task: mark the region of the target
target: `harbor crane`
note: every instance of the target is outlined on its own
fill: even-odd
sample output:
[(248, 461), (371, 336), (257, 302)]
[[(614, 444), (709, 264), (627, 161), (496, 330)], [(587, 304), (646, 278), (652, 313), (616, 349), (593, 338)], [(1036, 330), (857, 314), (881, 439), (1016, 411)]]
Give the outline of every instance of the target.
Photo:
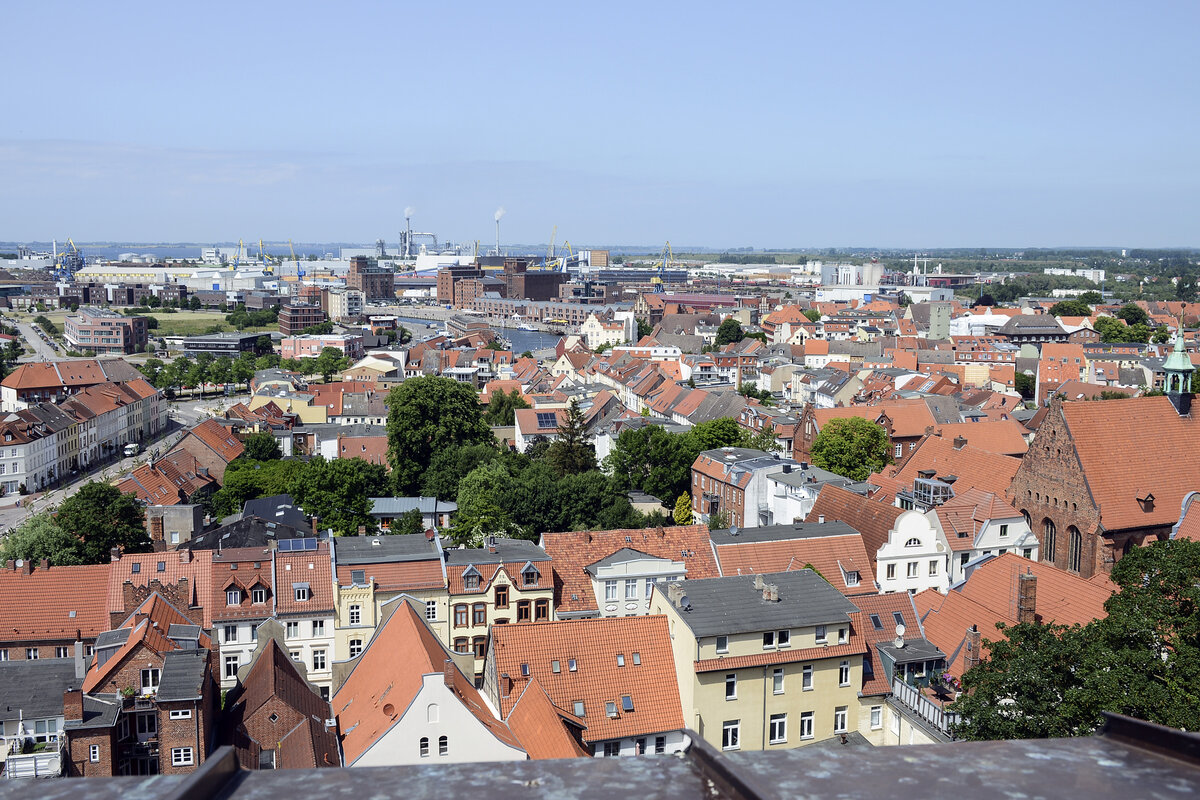
[(666, 274), (667, 270), (674, 260), (670, 242), (667, 240), (660, 257), (660, 262), (658, 274), (650, 279), (656, 293), (663, 293), (665, 290)]

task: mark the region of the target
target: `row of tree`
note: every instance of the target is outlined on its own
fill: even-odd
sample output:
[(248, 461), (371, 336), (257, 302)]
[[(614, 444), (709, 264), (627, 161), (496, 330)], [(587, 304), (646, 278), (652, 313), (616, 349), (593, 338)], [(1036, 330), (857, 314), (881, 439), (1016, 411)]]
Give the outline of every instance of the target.
[[(315, 358), (282, 359), (276, 354), (269, 352), (259, 356), (246, 351), (235, 359), (225, 356), (215, 357), (207, 353), (199, 354), (195, 360), (181, 355), (168, 364), (157, 358), (149, 358), (139, 369), (155, 388), (177, 390), (184, 387), (202, 387), (206, 384), (248, 383), (256, 371), (276, 367), (306, 375), (320, 375), (328, 383), (335, 374), (349, 367), (349, 359), (335, 348), (327, 347)], [(270, 339), (264, 335), (261, 339)]]
[(23, 559), (35, 562), (45, 558), (53, 565), (99, 564), (109, 561), (112, 547), (119, 547), (125, 552), (150, 552), (151, 544), (144, 523), (143, 509), (132, 495), (126, 495), (110, 484), (94, 481), (86, 484), (75, 494), (63, 501), (56, 511), (48, 510), (34, 515), (10, 531), (0, 542), (0, 561)]

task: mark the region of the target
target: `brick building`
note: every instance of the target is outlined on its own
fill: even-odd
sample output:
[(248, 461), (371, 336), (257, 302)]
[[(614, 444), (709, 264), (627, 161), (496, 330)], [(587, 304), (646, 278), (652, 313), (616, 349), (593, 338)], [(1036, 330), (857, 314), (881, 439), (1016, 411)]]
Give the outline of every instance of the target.
[(1190, 395), (1176, 395), (1091, 402), (1065, 402), (1055, 398), (1012, 482), (1007, 498), (1022, 514), (1039, 540), (1042, 559), (1086, 578), (1111, 571), (1112, 565), (1129, 549), (1155, 539), (1166, 539), (1179, 515), (1184, 497), (1195, 486), (1195, 476), (1200, 473), (1200, 424), (1192, 414), (1182, 414), (1173, 401), (1190, 409)]
[(298, 334), (305, 329), (324, 322), (326, 318), (324, 313), (318, 305), (288, 304), (281, 307), (278, 316), (279, 332), (285, 336), (292, 336)]
[(145, 317), (121, 315), (107, 309), (83, 308), (78, 315), (65, 318), (64, 339), (74, 348), (101, 354), (130, 354), (144, 351), (148, 341), (148, 323)]
[(346, 280), (347, 287), (361, 292), (366, 301), (391, 300), (395, 298), (394, 281), (394, 273), (389, 269), (377, 266), (371, 266), (367, 258), (362, 256), (355, 256), (351, 258), (351, 263)]
[(0, 573), (0, 632), (0, 661), (10, 661), (75, 657), (77, 645), (82, 647), (84, 655), (90, 657), (95, 639), (111, 626), (103, 604), (95, 599), (105, 595), (109, 578), (109, 565), (51, 566), (43, 559), (37, 567), (27, 560), (18, 563), (9, 559)]

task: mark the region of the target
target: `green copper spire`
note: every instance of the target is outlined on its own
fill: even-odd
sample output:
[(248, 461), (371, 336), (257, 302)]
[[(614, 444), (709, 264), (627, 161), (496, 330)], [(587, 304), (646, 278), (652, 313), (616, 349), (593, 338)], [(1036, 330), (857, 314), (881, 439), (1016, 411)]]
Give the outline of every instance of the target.
[(1164, 362), (1164, 370), (1166, 374), (1165, 387), (1166, 392), (1170, 393), (1174, 392), (1183, 393), (1189, 392), (1191, 376), (1195, 369), (1185, 348), (1183, 336), (1183, 327), (1181, 323), (1178, 328), (1173, 349)]

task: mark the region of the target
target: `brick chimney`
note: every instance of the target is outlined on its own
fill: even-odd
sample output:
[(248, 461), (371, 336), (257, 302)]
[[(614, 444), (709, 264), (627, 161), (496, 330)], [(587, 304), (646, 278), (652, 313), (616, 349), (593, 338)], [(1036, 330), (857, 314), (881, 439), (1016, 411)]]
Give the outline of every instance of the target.
[(83, 697), (82, 693), (79, 689), (69, 688), (63, 692), (63, 715), (65, 721), (78, 720), (83, 720)]
[(779, 600), (778, 588), (777, 584), (767, 584), (763, 587), (762, 596), (763, 600), (769, 602), (778, 602)]
[(5, 568), (9, 570), (15, 570), (15, 561), (12, 559), (8, 559), (5, 563)]
[(959, 435), (954, 438), (953, 442), (953, 446), (955, 450), (961, 450), (967, 443), (967, 439), (960, 435)]
[(487, 539), (487, 546), (488, 552), (493, 554), (497, 553), (496, 539), (494, 535), (489, 535)]
[(314, 515), (312, 518), (312, 532), (314, 537), (319, 537), (319, 526), (320, 518)]
[(40, 561), (40, 570), (48, 570), (50, 567), (49, 560), (46, 558), (42, 558)]
[(192, 559), (192, 554), (191, 550), (187, 549), (180, 550), (180, 563), (190, 563)]
[(455, 679), (454, 675), (457, 669), (452, 659), (445, 659), (444, 664), (444, 682), (447, 687), (453, 689)]
[(151, 541), (163, 541), (164, 537), (164, 525), (162, 517), (152, 517), (149, 521), (149, 533)]
[(30, 575), (32, 571), (32, 563), (31, 559), (23, 559), (20, 561), (21, 565), (20, 572), (25, 575)]
[(120, 548), (114, 546), (110, 551), (110, 558), (111, 562), (117, 562), (121, 560), (121, 552)]
[(981, 634), (976, 624), (967, 630), (967, 635), (966, 650), (964, 658), (964, 669), (968, 670), (979, 664), (981, 657)]
[(1018, 575), (1018, 604), (1017, 615), (1018, 623), (1031, 623), (1036, 622), (1036, 610), (1037, 576), (1030, 571)]

